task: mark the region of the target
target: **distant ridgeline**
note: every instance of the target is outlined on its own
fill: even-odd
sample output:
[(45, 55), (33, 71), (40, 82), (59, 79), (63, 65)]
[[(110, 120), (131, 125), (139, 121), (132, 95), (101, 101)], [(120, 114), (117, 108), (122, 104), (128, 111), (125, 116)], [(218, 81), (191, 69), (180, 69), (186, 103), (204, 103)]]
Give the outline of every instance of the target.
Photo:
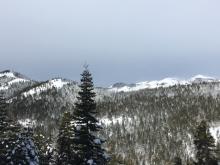
[[(106, 147), (111, 156), (111, 161), (109, 164), (115, 165), (119, 164), (134, 165), (138, 164), (149, 165), (167, 165), (173, 163), (176, 158), (180, 157), (183, 164), (189, 164), (196, 160), (196, 154), (194, 142), (194, 137), (198, 124), (203, 120), (207, 120), (211, 135), (214, 137), (215, 145), (220, 149), (220, 112), (220, 81), (214, 78), (199, 75), (188, 80), (181, 80), (169, 78), (159, 81), (149, 81), (132, 84), (118, 83), (108, 88), (95, 88), (96, 95), (97, 108), (100, 113), (98, 117), (105, 126), (101, 133), (107, 140)], [(73, 81), (60, 78), (53, 79), (43, 82), (34, 81), (21, 74), (10, 71), (5, 71), (0, 73), (0, 90), (8, 99), (11, 117), (24, 126), (29, 126), (33, 127), (35, 131), (52, 140), (57, 136), (61, 117), (65, 111), (72, 111), (75, 107), (75, 103), (80, 89), (78, 83)]]

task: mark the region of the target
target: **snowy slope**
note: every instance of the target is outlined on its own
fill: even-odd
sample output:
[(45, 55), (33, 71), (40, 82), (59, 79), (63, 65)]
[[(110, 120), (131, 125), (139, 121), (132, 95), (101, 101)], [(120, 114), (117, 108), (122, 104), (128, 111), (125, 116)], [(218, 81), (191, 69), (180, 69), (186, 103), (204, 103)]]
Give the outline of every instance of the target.
[(4, 71), (0, 73), (0, 77), (7, 77), (16, 78), (16, 77), (13, 72), (9, 71)]
[(69, 82), (59, 78), (57, 79), (53, 79), (41, 84), (41, 85), (35, 87), (30, 89), (30, 90), (23, 92), (22, 95), (26, 97), (30, 95), (40, 94), (41, 92), (46, 91), (49, 89), (55, 88), (59, 89), (63, 87), (65, 85), (69, 83)]
[(149, 81), (139, 82), (134, 84), (130, 84), (118, 83), (113, 85), (108, 88), (109, 91), (116, 92), (124, 92), (137, 91), (143, 89), (151, 89), (155, 88), (164, 87), (164, 88), (173, 86), (178, 85), (186, 85), (195, 83), (210, 82), (220, 82), (218, 79), (211, 77), (201, 75), (197, 75), (187, 80), (183, 80), (175, 78), (167, 78), (157, 81)]
[[(63, 87), (65, 85), (69, 83), (69, 82), (64, 80), (60, 78), (49, 80), (43, 83), (30, 80), (30, 79), (23, 75), (17, 72), (6, 70), (7, 71), (0, 72), (0, 91), (4, 91), (6, 92), (14, 87), (15, 88), (19, 88), (19, 86), (23, 86), (20, 84), (24, 84), (26, 82), (36, 82), (31, 84), (37, 84), (33, 87), (30, 86), (30, 87), (31, 88), (26, 91), (21, 94), (26, 97), (26, 96), (31, 95), (38, 94), (49, 89), (55, 88), (59, 89)], [(24, 86), (27, 87), (28, 87), (28, 85)], [(40, 85), (37, 85), (38, 84)]]

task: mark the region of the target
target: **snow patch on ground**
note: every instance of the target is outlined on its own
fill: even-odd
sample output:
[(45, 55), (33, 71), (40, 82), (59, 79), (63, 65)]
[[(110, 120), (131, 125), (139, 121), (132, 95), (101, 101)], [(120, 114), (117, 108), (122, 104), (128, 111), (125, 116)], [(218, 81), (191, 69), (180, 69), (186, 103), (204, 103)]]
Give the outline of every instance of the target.
[(18, 120), (18, 123), (25, 127), (32, 127), (36, 124), (36, 120), (26, 119), (22, 119), (24, 120)]
[(0, 90), (8, 90), (10, 88), (7, 86), (0, 86)]
[(186, 146), (186, 151), (189, 156), (193, 158), (195, 156), (194, 152), (194, 148), (193, 137), (190, 133), (186, 134), (188, 135), (189, 141), (185, 142), (184, 141), (185, 148)]
[(101, 140), (99, 139), (94, 139), (94, 143), (97, 144), (101, 144)]
[(109, 118), (105, 117), (101, 119), (100, 120), (101, 123), (107, 126), (113, 124), (113, 125), (119, 123), (117, 124), (122, 124), (122, 122), (126, 120), (128, 122), (132, 122), (132, 118), (126, 117), (127, 118), (123, 118), (123, 116), (117, 116), (119, 117), (115, 117)]
[[(123, 128), (127, 131), (131, 133), (135, 132), (134, 131), (134, 124), (133, 120), (134, 121), (136, 117), (135, 115), (134, 118), (128, 117), (124, 117), (122, 114), (121, 116), (113, 117), (110, 118), (104, 117), (100, 119), (100, 123), (98, 123), (102, 126), (107, 127), (111, 125), (113, 126), (114, 125), (120, 124), (118, 125), (123, 125)], [(136, 124), (138, 124), (137, 122)], [(121, 131), (123, 131), (122, 129)]]
[(211, 128), (210, 126), (210, 132), (214, 139), (215, 139), (215, 143), (216, 142), (220, 141), (220, 122), (216, 123), (215, 122)]
[(95, 162), (91, 159), (87, 161), (88, 165), (93, 165), (93, 162)]

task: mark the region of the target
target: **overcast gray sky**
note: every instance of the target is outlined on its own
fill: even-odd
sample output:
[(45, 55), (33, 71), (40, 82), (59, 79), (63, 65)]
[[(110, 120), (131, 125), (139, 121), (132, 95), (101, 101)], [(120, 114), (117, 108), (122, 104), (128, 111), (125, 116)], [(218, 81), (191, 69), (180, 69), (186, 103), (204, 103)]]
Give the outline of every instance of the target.
[(135, 82), (144, 80), (161, 79), (165, 77), (189, 77), (196, 74), (202, 74), (220, 77), (220, 0), (214, 0), (106, 0), (31, 0), (7, 1), (0, 0), (0, 70), (12, 69), (23, 73), (32, 78), (39, 80), (43, 80), (58, 76), (75, 80), (79, 80), (83, 65), (86, 60), (90, 65), (90, 69), (94, 76), (95, 84), (107, 86), (115, 82)]

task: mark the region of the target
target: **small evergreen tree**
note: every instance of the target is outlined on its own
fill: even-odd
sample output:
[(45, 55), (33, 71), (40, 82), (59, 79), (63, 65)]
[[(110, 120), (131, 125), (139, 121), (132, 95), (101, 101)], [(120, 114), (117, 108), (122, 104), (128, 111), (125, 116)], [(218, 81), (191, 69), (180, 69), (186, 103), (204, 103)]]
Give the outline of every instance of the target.
[(70, 112), (65, 112), (63, 116), (62, 121), (60, 127), (57, 143), (58, 156), (57, 160), (57, 164), (59, 165), (70, 164), (74, 164), (75, 162), (75, 155), (73, 148), (73, 138), (74, 134), (73, 127), (71, 124), (71, 116)]
[(199, 165), (217, 165), (216, 154), (216, 148), (214, 139), (211, 135), (209, 131), (209, 128), (206, 122), (207, 121), (202, 121), (198, 126), (197, 128), (194, 137), (195, 135), (194, 143), (196, 150), (196, 154), (197, 162), (194, 164)]
[(178, 157), (178, 156), (174, 158), (174, 165), (182, 165), (182, 161), (180, 157)]
[(53, 161), (55, 151), (53, 146), (52, 145), (52, 141), (51, 137), (47, 137), (42, 134), (39, 132), (37, 133), (35, 133), (33, 137), (34, 142), (38, 149), (39, 160), (39, 164), (42, 165), (48, 165), (54, 161), (54, 159)]

